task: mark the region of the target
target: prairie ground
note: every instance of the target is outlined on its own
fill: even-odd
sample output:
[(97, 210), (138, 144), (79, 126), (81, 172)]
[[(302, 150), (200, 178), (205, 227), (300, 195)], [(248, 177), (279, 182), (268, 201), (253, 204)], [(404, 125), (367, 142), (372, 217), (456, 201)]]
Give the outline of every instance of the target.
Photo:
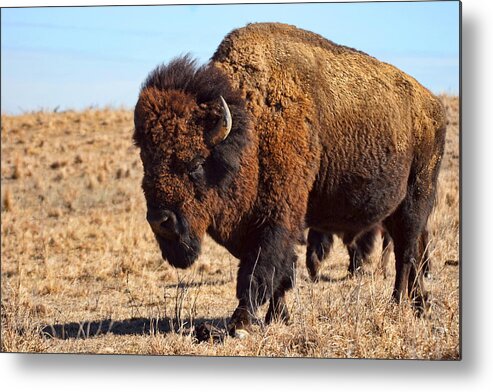
[(387, 267), (387, 276), (381, 272), (379, 244), (363, 274), (353, 278), (347, 278), (348, 254), (339, 240), (323, 267), (321, 281), (315, 284), (309, 280), (304, 263), (304, 246), (298, 246), (299, 259), (296, 286), (287, 296), (292, 319), (291, 325), (258, 325), (254, 334), (243, 340), (226, 337), (222, 342), (196, 342), (192, 328), (205, 321), (221, 327), (237, 305), (235, 294), (237, 260), (210, 239), (205, 239), (201, 257), (189, 271), (177, 271), (163, 261), (145, 217), (145, 203), (140, 187), (142, 169), (138, 153), (131, 140), (133, 124), (132, 112), (123, 110), (94, 110), (56, 113), (40, 112), (1, 117), (1, 350), (7, 352), (94, 353), (164, 355), (195, 355), (296, 357), (460, 359), (459, 267), (459, 102), (457, 97), (442, 96), (449, 118), (445, 157), (440, 174), (437, 205), (429, 221), (433, 262), (432, 277), (425, 280), (432, 295), (432, 310), (427, 317), (416, 317), (408, 304), (396, 305), (390, 301), (394, 274), (393, 262)]

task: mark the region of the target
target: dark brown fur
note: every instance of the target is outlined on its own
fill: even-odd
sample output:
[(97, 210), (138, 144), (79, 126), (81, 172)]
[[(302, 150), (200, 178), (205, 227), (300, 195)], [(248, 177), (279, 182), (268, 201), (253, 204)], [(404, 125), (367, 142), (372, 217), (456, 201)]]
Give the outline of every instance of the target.
[[(238, 305), (231, 320), (231, 329), (248, 328), (258, 306), (271, 299), (266, 321), (289, 318), (283, 294), (293, 286), (296, 257), (294, 247), (307, 226), (323, 233), (359, 233), (381, 221), (394, 239), (397, 270), (394, 297), (398, 301), (409, 293), (419, 306), (424, 306), (425, 292), (416, 262), (419, 258), (417, 241), (433, 205), (437, 176), (443, 151), (445, 131), (443, 110), (438, 100), (414, 80), (397, 69), (360, 52), (334, 44), (315, 34), (282, 24), (255, 24), (234, 31), (225, 38), (208, 64), (199, 68), (188, 58), (182, 58), (155, 70), (143, 85), (135, 111), (135, 142), (140, 147), (144, 168), (143, 188), (151, 215), (162, 210), (171, 211), (176, 215), (176, 240), (172, 241), (155, 233), (164, 256), (173, 265), (184, 268), (193, 263), (200, 251), (201, 240), (206, 232), (240, 259), (237, 288)], [(230, 135), (221, 143), (213, 145), (211, 133), (221, 114), (219, 96), (223, 96), (231, 110), (233, 125)]]
[[(339, 234), (343, 241), (347, 249), (349, 256), (348, 275), (352, 276), (358, 272), (368, 260), (374, 248), (374, 244), (378, 238), (382, 237), (381, 261), (380, 268), (386, 279), (387, 275), (387, 267), (390, 260), (390, 256), (394, 249), (393, 242), (387, 230), (380, 224), (379, 224), (359, 234), (355, 237), (350, 237)], [(328, 258), (333, 244), (333, 239), (335, 234), (318, 232), (314, 229), (310, 229), (307, 239), (306, 264), (310, 277), (314, 281), (319, 281), (319, 270), (324, 260)], [(423, 256), (422, 265), (423, 272), (426, 277), (431, 277), (431, 253), (428, 230), (425, 228), (419, 238), (419, 254)]]

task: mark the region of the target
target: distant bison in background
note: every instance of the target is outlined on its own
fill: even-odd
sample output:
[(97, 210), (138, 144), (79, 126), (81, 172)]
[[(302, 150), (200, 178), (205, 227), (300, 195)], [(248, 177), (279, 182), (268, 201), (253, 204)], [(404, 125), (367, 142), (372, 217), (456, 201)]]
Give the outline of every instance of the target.
[(144, 170), (142, 186), (147, 203), (147, 218), (165, 259), (174, 267), (185, 268), (193, 264), (200, 252), (205, 232), (240, 260), (236, 293), (239, 303), (228, 326), (233, 335), (241, 336), (248, 330), (258, 307), (270, 300), (265, 322), (275, 319), (287, 320), (289, 316), (284, 296), (294, 283), (296, 256), (294, 248), (306, 227), (311, 232), (357, 234), (381, 222), (395, 243), (396, 275), (393, 297), (397, 302), (409, 294), (418, 309), (426, 306), (426, 295), (419, 263), (422, 259), (417, 244), (433, 206), (439, 169), (444, 147), (445, 129), (444, 111), (439, 100), (412, 78), (394, 67), (356, 50), (335, 44), (316, 34), (287, 25), (266, 23), (250, 25), (233, 31), (224, 39), (208, 64), (199, 67), (186, 55), (154, 70), (143, 84), (135, 110), (134, 142), (140, 149)]

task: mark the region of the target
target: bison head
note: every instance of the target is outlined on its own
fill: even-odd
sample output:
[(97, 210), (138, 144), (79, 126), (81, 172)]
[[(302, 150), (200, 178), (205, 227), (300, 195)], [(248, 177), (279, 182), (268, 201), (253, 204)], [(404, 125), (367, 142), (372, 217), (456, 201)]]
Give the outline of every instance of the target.
[(187, 56), (173, 61), (169, 65), (159, 67), (151, 73), (143, 85), (135, 108), (134, 119), (135, 124), (134, 141), (139, 148), (144, 170), (142, 185), (147, 204), (147, 219), (160, 247), (163, 257), (176, 267), (185, 268), (191, 265), (199, 255), (201, 240), (230, 191), (240, 168), (242, 151), (248, 142), (248, 122), (243, 101), (237, 93), (233, 92), (227, 79), (222, 72), (212, 65), (198, 66)]

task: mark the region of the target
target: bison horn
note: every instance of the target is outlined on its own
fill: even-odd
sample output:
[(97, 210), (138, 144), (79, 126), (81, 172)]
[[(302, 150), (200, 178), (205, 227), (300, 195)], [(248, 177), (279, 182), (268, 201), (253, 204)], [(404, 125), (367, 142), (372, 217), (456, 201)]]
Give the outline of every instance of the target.
[(231, 130), (232, 124), (232, 117), (228, 106), (226, 102), (222, 96), (220, 96), (222, 110), (223, 112), (223, 117), (220, 119), (212, 132), (212, 141), (214, 145), (219, 143), (226, 139), (229, 134)]

